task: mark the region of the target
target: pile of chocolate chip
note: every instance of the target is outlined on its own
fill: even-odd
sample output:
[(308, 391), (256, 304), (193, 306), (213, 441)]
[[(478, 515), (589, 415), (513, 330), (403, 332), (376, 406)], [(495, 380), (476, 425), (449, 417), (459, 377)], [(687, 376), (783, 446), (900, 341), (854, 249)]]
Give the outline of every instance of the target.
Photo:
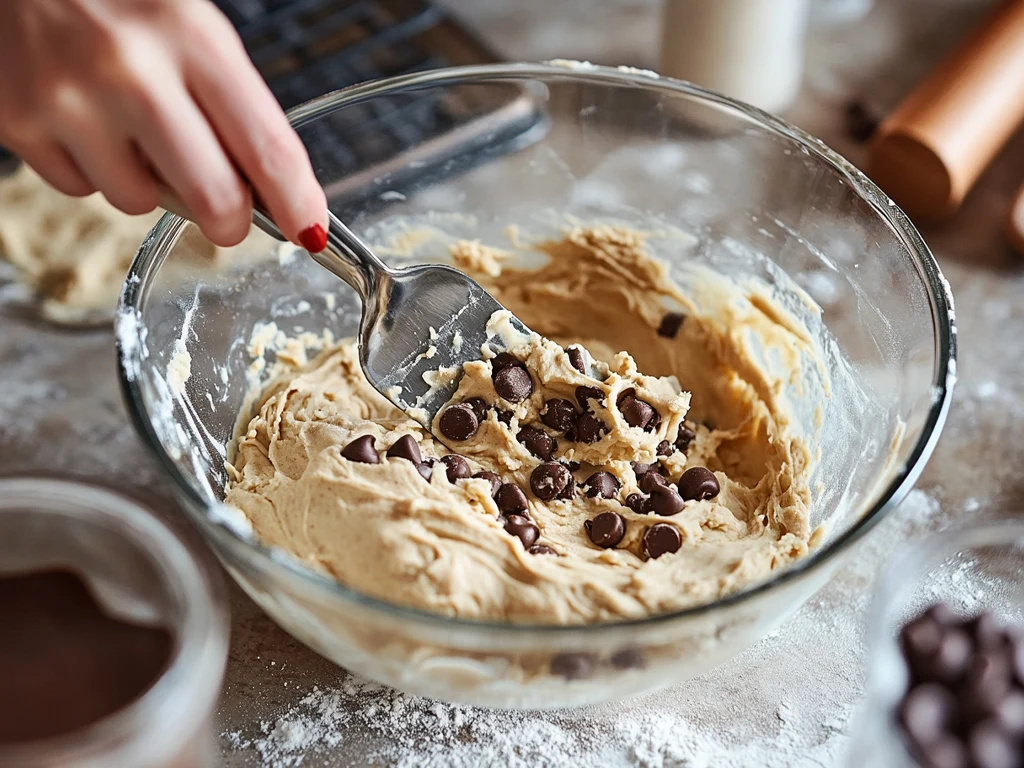
[[(633, 467), (641, 493), (630, 493), (620, 502), (636, 514), (666, 516), (675, 515), (683, 509), (685, 501), (711, 499), (718, 495), (720, 488), (714, 473), (703, 467), (693, 467), (685, 471), (675, 485), (666, 475), (664, 467), (657, 464), (644, 464), (633, 462)], [(624, 538), (628, 524), (623, 516), (613, 511), (605, 511), (583, 524), (594, 545), (604, 548), (614, 548)], [(660, 523), (646, 528), (641, 539), (644, 554), (650, 559), (678, 551), (683, 543), (677, 526)], [(588, 489), (587, 495), (592, 497), (615, 498), (620, 488), (618, 480), (608, 472), (597, 472), (585, 481), (584, 487)], [(677, 449), (683, 451), (693, 438), (693, 431), (681, 425)]]
[[(580, 464), (556, 460), (557, 434), (571, 442), (596, 443), (609, 428), (591, 409), (591, 402), (603, 403), (605, 392), (596, 386), (582, 385), (575, 389), (576, 403), (564, 398), (547, 399), (540, 412), (540, 423), (555, 435), (535, 425), (522, 425), (515, 438), (541, 463), (531, 472), (530, 489), (540, 501), (572, 500), (579, 491), (574, 473)], [(673, 484), (662, 465), (632, 463), (641, 493), (632, 493), (620, 500), (621, 481), (610, 472), (601, 470), (590, 475), (580, 486), (589, 498), (615, 499), (638, 515), (672, 516), (681, 511), (686, 501), (716, 498), (720, 490), (716, 475), (704, 467), (691, 467)], [(488, 470), (474, 474), (465, 458), (453, 453), (440, 459), (446, 466), (449, 482), (471, 477), (489, 480), (492, 494), (507, 533), (519, 538), (525, 549), (534, 554), (558, 554), (549, 546), (537, 543), (541, 531), (529, 517), (527, 497), (523, 489)], [(500, 422), (510, 425), (512, 413), (496, 404), (491, 406), (482, 398), (476, 397), (447, 406), (438, 417), (438, 430), (451, 442), (463, 442), (475, 436), (491, 408)], [(512, 405), (523, 401), (534, 392), (534, 382), (524, 363), (509, 353), (500, 353), (491, 360), (491, 376), (496, 396)], [(657, 429), (663, 420), (657, 410), (630, 388), (619, 395), (616, 405), (628, 425), (651, 433)], [(591, 543), (603, 548), (615, 548), (626, 536), (627, 520), (615, 511), (604, 511), (583, 524)], [(641, 538), (643, 554), (650, 559), (678, 551), (683, 543), (678, 527), (663, 523), (646, 526)], [(434, 459), (421, 459), (415, 439), (406, 435), (388, 450), (387, 456), (411, 460), (429, 481)], [(379, 460), (371, 435), (355, 439), (341, 453), (350, 460), (376, 464)], [(692, 428), (684, 424), (679, 427), (674, 443), (663, 439), (656, 448), (659, 458), (686, 451), (696, 436)], [(566, 351), (572, 367), (588, 376), (587, 358), (581, 347), (571, 346)]]
[(899, 641), (909, 675), (909, 686), (897, 709), (897, 720), (912, 753), (922, 766), (929, 768), (1021, 768), (1024, 764), (1024, 631), (1002, 626), (990, 612), (966, 619), (957, 616), (946, 606), (939, 603), (909, 622), (901, 631)]

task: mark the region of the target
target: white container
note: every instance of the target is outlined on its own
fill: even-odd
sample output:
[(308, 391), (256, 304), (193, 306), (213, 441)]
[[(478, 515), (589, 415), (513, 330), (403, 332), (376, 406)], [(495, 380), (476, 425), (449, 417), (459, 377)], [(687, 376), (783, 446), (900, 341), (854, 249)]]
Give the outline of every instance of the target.
[(804, 41), (810, 0), (665, 0), (662, 23), (660, 71), (664, 75), (689, 81), (772, 112), (782, 112), (792, 105), (799, 91), (803, 75)]

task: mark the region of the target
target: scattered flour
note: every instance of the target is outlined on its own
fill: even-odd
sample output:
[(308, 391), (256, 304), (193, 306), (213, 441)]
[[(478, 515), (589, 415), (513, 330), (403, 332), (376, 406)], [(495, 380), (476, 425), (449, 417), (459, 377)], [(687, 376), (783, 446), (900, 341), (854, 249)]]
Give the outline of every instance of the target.
[(865, 659), (862, 622), (874, 578), (899, 543), (942, 526), (939, 503), (922, 490), (915, 490), (854, 552), (827, 587), (809, 601), (790, 622), (736, 658), (698, 678), (658, 693), (619, 703), (552, 713), (512, 712), (451, 705), (409, 695), (343, 672), (337, 685), (312, 687), (293, 708), (261, 722), (253, 734), (237, 731), (221, 734), (226, 750), (249, 753), (256, 763), (271, 767), (353, 765), (467, 768), (481, 766), (576, 768), (580, 766), (631, 766), (635, 768), (804, 768), (842, 765), (855, 706), (863, 694)]

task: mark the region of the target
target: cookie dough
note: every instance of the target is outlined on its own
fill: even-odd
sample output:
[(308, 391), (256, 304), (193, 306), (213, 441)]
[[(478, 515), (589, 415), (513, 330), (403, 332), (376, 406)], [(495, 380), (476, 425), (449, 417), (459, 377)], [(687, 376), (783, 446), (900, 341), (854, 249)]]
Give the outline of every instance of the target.
[[(159, 210), (140, 216), (130, 216), (114, 208), (98, 193), (82, 198), (69, 197), (52, 188), (28, 167), (22, 165), (13, 175), (0, 180), (0, 259), (13, 265), (20, 282), (28, 286), (38, 300), (41, 314), (48, 319), (60, 323), (75, 323), (112, 318), (120, 290), (135, 254), (146, 235), (164, 212)], [(188, 271), (213, 265), (227, 252), (200, 238), (195, 238), (188, 249), (194, 260), (182, 268)]]
[(127, 270), (138, 246), (159, 217), (158, 213), (135, 217), (120, 213), (97, 193), (83, 199), (66, 196), (51, 187), (25, 165), (8, 178), (0, 181), (0, 257), (13, 265), (21, 279), (39, 295), (44, 313), (56, 319), (69, 319), (95, 312), (112, 313)]
[[(226, 500), (247, 515), (260, 537), (363, 594), (461, 618), (556, 624), (580, 624), (646, 616), (705, 603), (759, 581), (807, 553), (813, 532), (809, 520), (811, 452), (794, 433), (776, 386), (750, 355), (751, 337), (783, 353), (810, 343), (801, 329), (738, 289), (723, 298), (728, 320), (701, 316), (669, 279), (666, 265), (649, 254), (643, 234), (617, 227), (570, 230), (563, 239), (533, 246), (551, 257), (539, 270), (516, 270), (489, 256), (481, 244), (455, 244), (453, 254), (462, 264), (478, 261), (483, 285), (542, 337), (513, 340), (510, 357), (485, 349), (479, 362), (470, 363), (450, 405), (439, 413), (434, 432), (447, 437), (443, 446), (371, 388), (362, 375), (354, 342), (343, 342), (285, 373), (263, 393), (254, 416), (239, 435)], [(508, 319), (499, 315), (491, 320), (499, 332)]]

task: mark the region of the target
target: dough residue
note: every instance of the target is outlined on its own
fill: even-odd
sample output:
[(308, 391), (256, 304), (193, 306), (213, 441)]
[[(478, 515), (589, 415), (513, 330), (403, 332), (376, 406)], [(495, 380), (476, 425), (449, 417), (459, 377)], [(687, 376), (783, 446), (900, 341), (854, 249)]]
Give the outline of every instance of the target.
[[(541, 336), (510, 343), (533, 380), (533, 392), (521, 402), (507, 402), (495, 392), (493, 358), (467, 364), (453, 403), (482, 398), (488, 409), (473, 436), (443, 445), (368, 385), (360, 370), (355, 342), (342, 340), (311, 361), (290, 367), (266, 389), (238, 439), (225, 500), (245, 513), (260, 538), (358, 591), (392, 602), (463, 618), (558, 624), (578, 624), (642, 617), (706, 603), (767, 578), (807, 553), (813, 532), (809, 519), (812, 455), (802, 436), (795, 435), (777, 383), (765, 374), (751, 350), (752, 339), (783, 355), (808, 344), (806, 332), (735, 286), (721, 287), (723, 314), (706, 316), (671, 282), (666, 265), (649, 253), (643, 233), (615, 227), (574, 228), (561, 239), (532, 245), (551, 258), (539, 270), (502, 267), (493, 276), (482, 262), (474, 275), (507, 308)], [(428, 481), (412, 461), (385, 453), (406, 435), (413, 437), (425, 461), (458, 452), (474, 473), (488, 471), (525, 491), (528, 516), (553, 554), (533, 554), (506, 527), (487, 478), (449, 480), (443, 462), (433, 463)], [(632, 510), (626, 497), (640, 492), (641, 464), (655, 464), (672, 484), (690, 467), (712, 470), (721, 491), (712, 499), (688, 500), (680, 511), (666, 516)], [(553, 458), (572, 470), (578, 487), (574, 496), (543, 501), (531, 488), (531, 474), (543, 462), (519, 441), (523, 426), (544, 430), (558, 442)], [(562, 399), (579, 405), (579, 386), (595, 387), (604, 395), (587, 406), (605, 427), (595, 442), (581, 442), (544, 424), (548, 400)], [(625, 536), (611, 549), (595, 546), (584, 523), (609, 510), (625, 520)], [(649, 558), (642, 539), (654, 524), (672, 525), (682, 538), (679, 550)], [(628, 425), (618, 404), (631, 393), (657, 410), (659, 422), (645, 429)], [(620, 486), (610, 498), (585, 493), (585, 480), (597, 470), (612, 473)], [(361, 463), (341, 455), (350, 442), (370, 435), (380, 463)], [(593, 358), (586, 374), (574, 367), (565, 349), (580, 344)], [(681, 425), (695, 434), (682, 450), (676, 441)], [(456, 245), (453, 254), (482, 247), (472, 243)], [(667, 313), (683, 316), (677, 327), (665, 322)]]

